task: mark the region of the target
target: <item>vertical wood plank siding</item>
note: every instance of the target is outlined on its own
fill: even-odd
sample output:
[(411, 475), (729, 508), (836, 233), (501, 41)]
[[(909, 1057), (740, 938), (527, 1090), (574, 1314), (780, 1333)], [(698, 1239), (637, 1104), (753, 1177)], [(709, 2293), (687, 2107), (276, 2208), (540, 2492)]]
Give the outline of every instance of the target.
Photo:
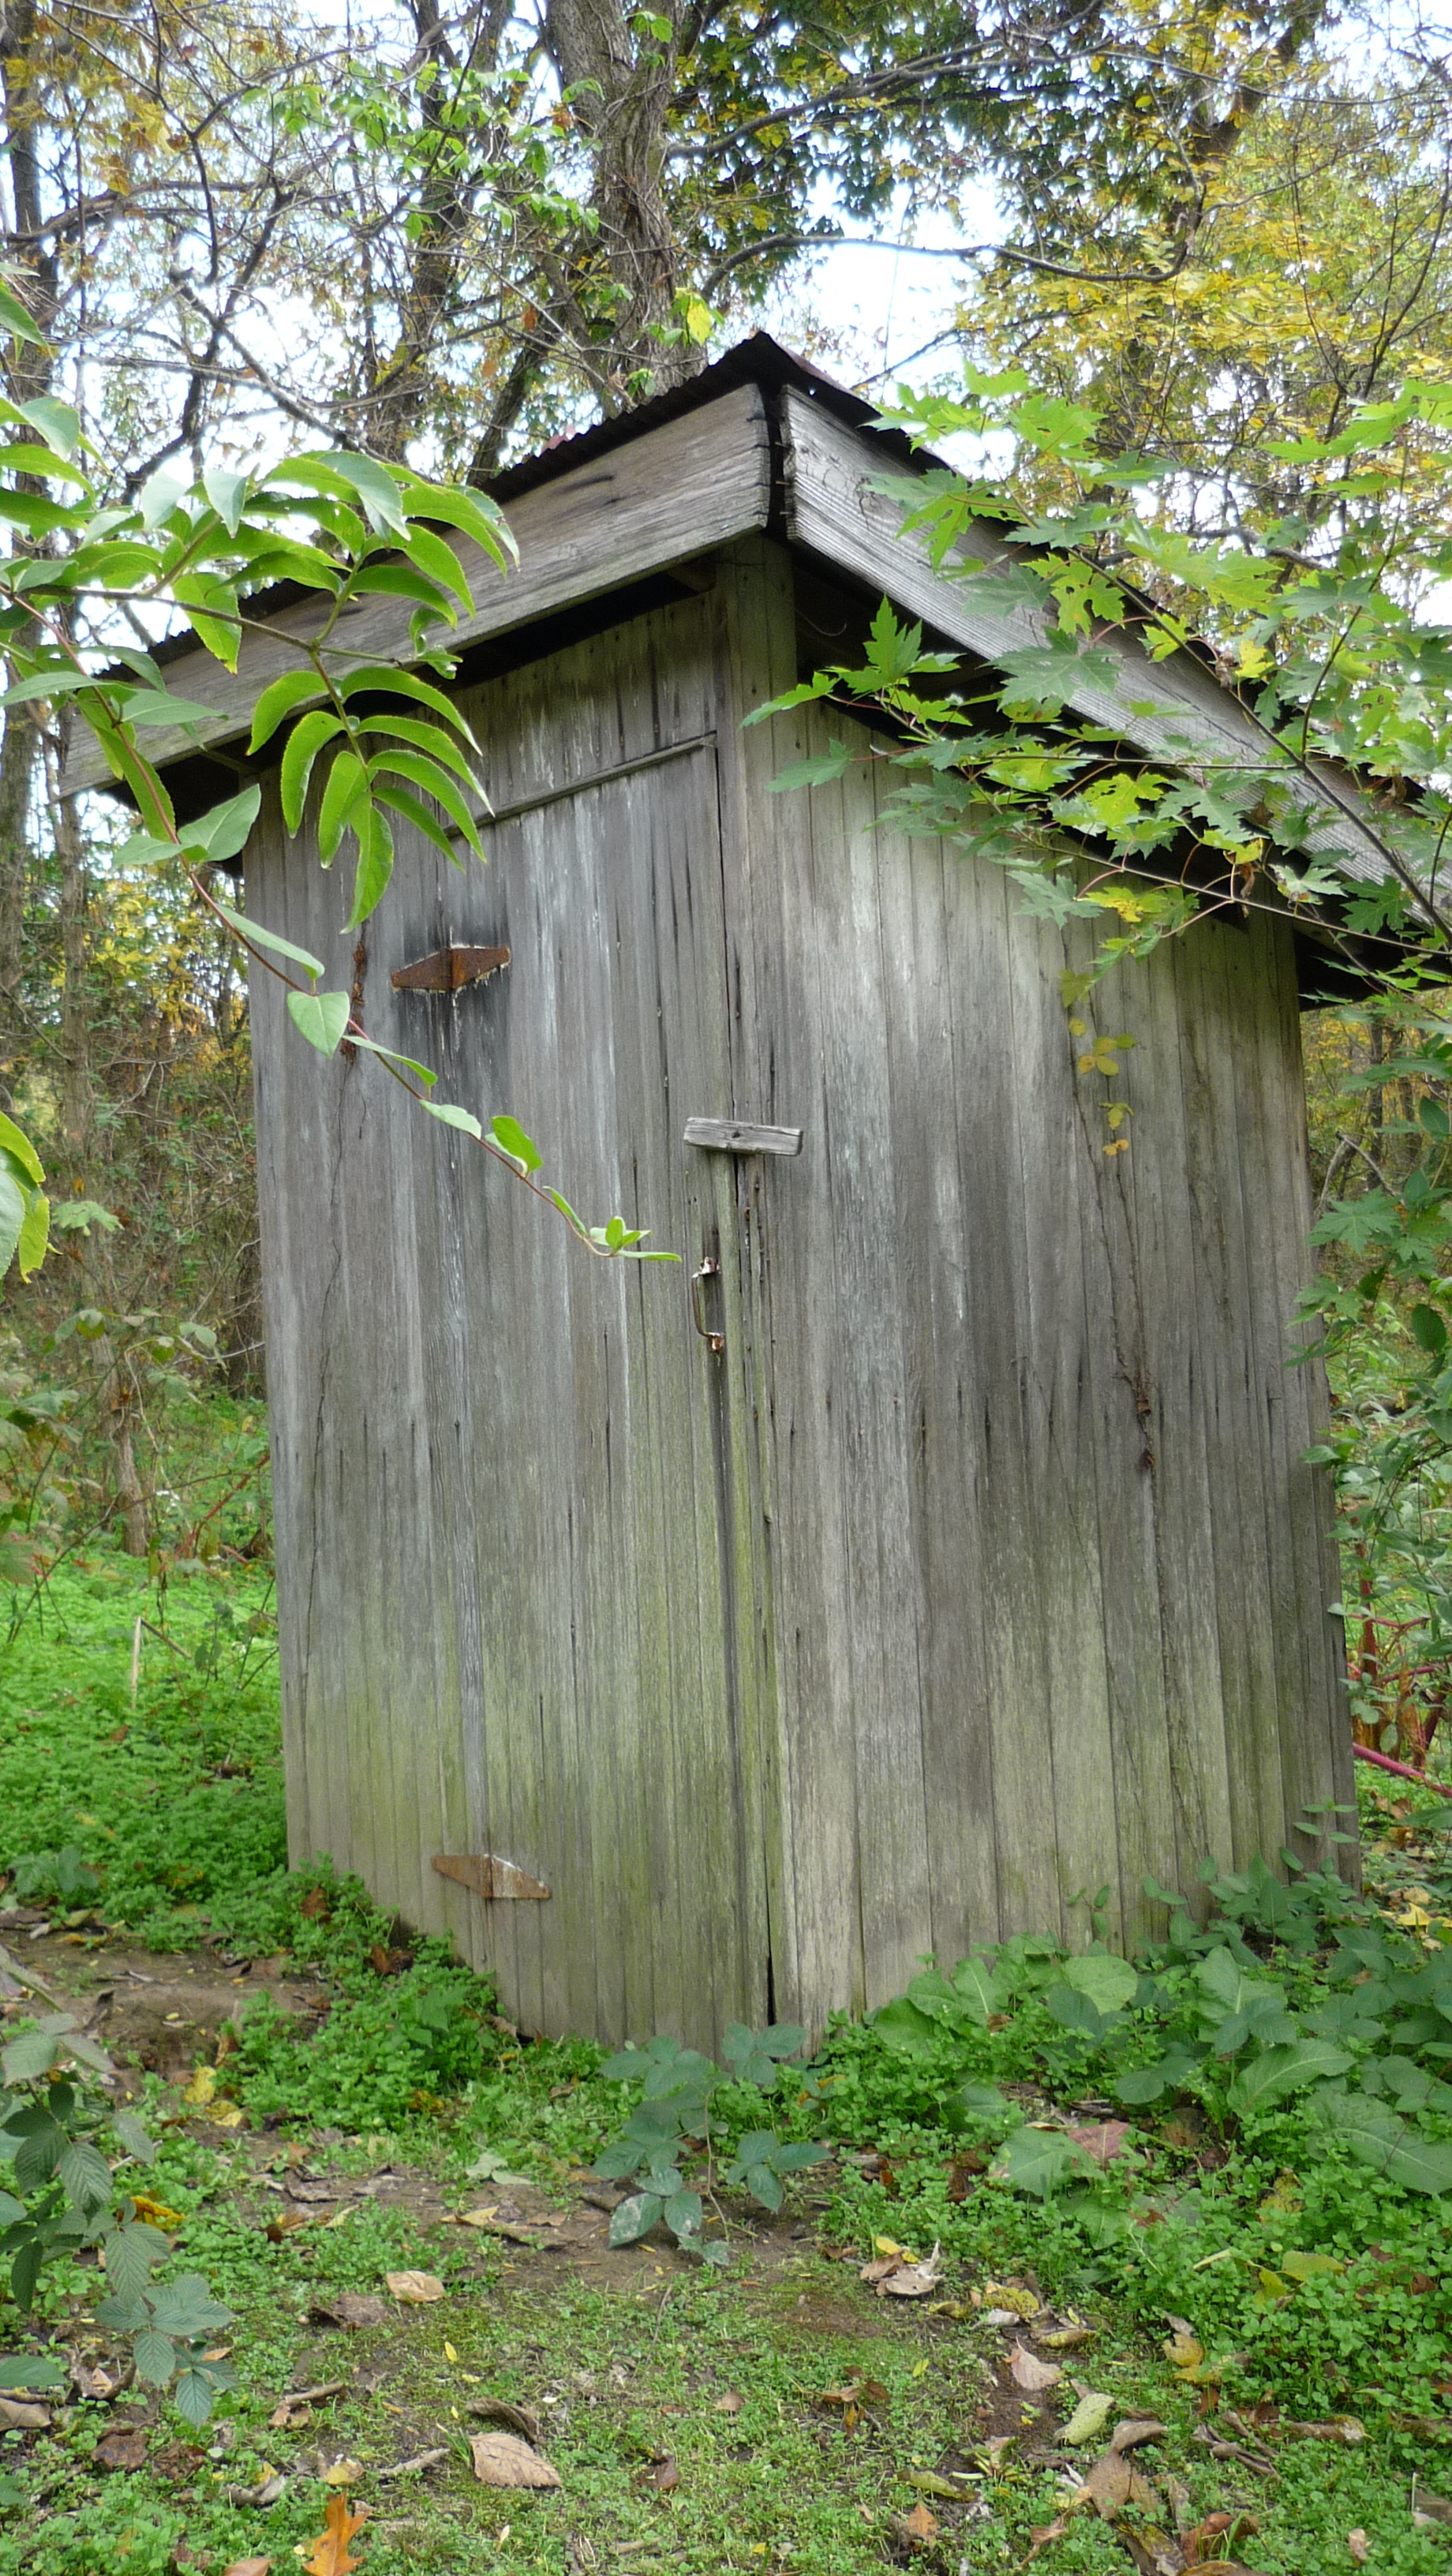
[[(458, 873), (410, 846), (366, 938), (369, 1033), (438, 1067), (441, 1097), (521, 1117), (581, 1212), (646, 1223), (680, 1268), (597, 1265), (470, 1143), (421, 1116), (368, 1062), (325, 1064), (294, 1040), (271, 978), (254, 980), (286, 1737), (294, 1852), (328, 1849), (414, 1922), (451, 1931), (529, 2027), (716, 2041), (723, 2023), (875, 2005), (931, 1950), (948, 1960), (1011, 1929), (1083, 1925), (1075, 1899), (1108, 1883), (1114, 1927), (1141, 1928), (1144, 1873), (1189, 1887), (1206, 1852), (1231, 1862), (1288, 1841), (1304, 1800), (1350, 1794), (1326, 1496), (1299, 1458), (1321, 1423), (1320, 1378), (1284, 1365), (1308, 1209), (1294, 967), (1284, 926), (1206, 927), (1095, 995), (1094, 1029), (1137, 1036), (1116, 1089), (1132, 1106), (1129, 1153), (1107, 1157), (1103, 1078), (1078, 1074), (1057, 980), (1078, 949), (1024, 916), (999, 870), (876, 830), (872, 765), (813, 795), (770, 793), (770, 778), (827, 732), (810, 710), (742, 733), (741, 715), (797, 676), (791, 559), (762, 537), (719, 556), (714, 590), (493, 680), (467, 697), (496, 811), (488, 868)], [(268, 814), (247, 860), (250, 907), (348, 977), (344, 892)], [(390, 969), (453, 939), (511, 948), (508, 970), (452, 998), (391, 991)], [(441, 1849), (512, 1858), (553, 1890), (546, 1904), (487, 1904), (430, 1870)], [(702, 1153), (683, 1144), (688, 1116), (802, 1127), (800, 1158)], [(692, 1331), (686, 1272), (719, 1256), (720, 1359)]]

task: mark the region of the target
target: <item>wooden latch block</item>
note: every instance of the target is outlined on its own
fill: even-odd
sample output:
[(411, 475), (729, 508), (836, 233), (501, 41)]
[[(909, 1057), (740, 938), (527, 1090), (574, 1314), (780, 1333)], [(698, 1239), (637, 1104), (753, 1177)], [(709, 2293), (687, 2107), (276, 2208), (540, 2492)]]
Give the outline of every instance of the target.
[(684, 1130), (684, 1143), (705, 1150), (747, 1154), (762, 1153), (792, 1157), (801, 1154), (803, 1138), (802, 1129), (773, 1126), (745, 1121), (692, 1117), (687, 1119)]
[(437, 1873), (468, 1888), (485, 1900), (548, 1900), (551, 1890), (511, 1861), (489, 1854), (467, 1856), (434, 1855), (432, 1865)]
[(391, 984), (395, 989), (439, 993), (454, 992), (467, 985), (487, 980), (493, 973), (511, 965), (511, 951), (507, 946), (483, 947), (453, 944), (426, 957), (392, 971)]

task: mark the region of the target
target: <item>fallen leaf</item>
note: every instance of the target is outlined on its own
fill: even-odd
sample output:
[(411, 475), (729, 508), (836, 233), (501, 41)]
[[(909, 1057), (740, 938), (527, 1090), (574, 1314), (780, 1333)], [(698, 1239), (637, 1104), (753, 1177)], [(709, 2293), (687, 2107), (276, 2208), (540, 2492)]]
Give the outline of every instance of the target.
[(914, 2471), (909, 2473), (907, 2482), (922, 2494), (953, 2502), (962, 2502), (963, 2490), (948, 2479), (934, 2472), (926, 2471)]
[(500, 2423), (530, 2445), (537, 2447), (541, 2438), (539, 2422), (533, 2413), (500, 2399), (469, 2401), (467, 2412), (478, 2419)]
[(490, 2233), (508, 2241), (534, 2247), (540, 2244), (540, 2230), (500, 2219), (493, 2209), (481, 2208), (459, 2214), (457, 2223)]
[(434, 2276), (415, 2269), (385, 2274), (387, 2288), (396, 2300), (405, 2304), (428, 2304), (443, 2298), (445, 2294), (444, 2283)]
[(930, 2255), (922, 2262), (900, 2264), (878, 2283), (878, 2295), (905, 2298), (927, 2297), (938, 2284), (941, 2274), (940, 2246), (935, 2243)]
[[(739, 2392), (728, 2391), (715, 2402), (713, 2411), (731, 2417), (739, 2416), (745, 2401)], [(829, 2392), (834, 2398), (837, 2392)], [(826, 2402), (824, 2398), (818, 2403)]]
[(1304, 2421), (1284, 2418), (1277, 2428), (1281, 2433), (1299, 2438), (1337, 2441), (1350, 2446), (1358, 2445), (1366, 2440), (1365, 2426), (1360, 2420), (1350, 2416), (1339, 2416), (1331, 2419)]
[(363, 2562), (351, 2555), (349, 2544), (367, 2518), (363, 2508), (356, 2515), (350, 2514), (346, 2492), (338, 2490), (329, 2497), (325, 2517), (325, 2529), (314, 2545), (312, 2554), (305, 2562), (306, 2576), (350, 2576)]
[(1128, 2150), (1133, 2133), (1130, 2123), (1114, 2120), (1105, 2120), (1084, 2126), (1067, 2122), (1065, 2133), (1075, 2144), (1087, 2151), (1096, 2162), (1105, 2165)]
[(1118, 2453), (1126, 2452), (1144, 2443), (1156, 2442), (1165, 2438), (1167, 2427), (1154, 2417), (1136, 2417), (1122, 2420), (1116, 2427), (1111, 2446)]
[(49, 2410), (41, 2405), (5, 2396), (0, 2396), (0, 2425), (10, 2428), (26, 2430), (48, 2429), (52, 2420)]
[(1017, 2386), (1026, 2392), (1040, 2393), (1057, 2385), (1063, 2377), (1063, 2370), (1058, 2364), (1041, 2361), (1020, 2343), (1015, 2345), (1009, 2364), (1010, 2375)]
[(1075, 2323), (1045, 2330), (1034, 2325), (1034, 2339), (1054, 2351), (1070, 2350), (1094, 2338), (1096, 2330), (1082, 2323)]
[(166, 2232), (172, 2232), (184, 2225), (184, 2215), (161, 2202), (143, 2194), (130, 2196), (136, 2220)]
[(1370, 2547), (1368, 2535), (1363, 2528), (1358, 2527), (1347, 2534), (1347, 2547), (1353, 2561), (1358, 2567), (1367, 2563)]
[(354, 2458), (343, 2458), (321, 2472), (323, 2481), (328, 2486), (346, 2488), (356, 2483), (363, 2475), (363, 2464)]
[(1115, 2409), (1114, 2396), (1088, 2390), (1081, 2398), (1060, 2436), (1064, 2443), (1076, 2447), (1094, 2440), (1104, 2432)]
[(681, 2484), (677, 2462), (673, 2456), (667, 2455), (661, 2459), (648, 2463), (634, 2473), (631, 2484), (638, 2489), (650, 2487), (663, 2494), (672, 2492)]
[(288, 2234), (307, 2227), (312, 2221), (309, 2213), (302, 2211), (289, 2211), (268, 2222), (265, 2233), (269, 2242), (276, 2244), (283, 2242)]
[(1164, 2342), (1165, 2355), (1179, 2374), (1187, 2375), (1197, 2372), (1205, 2359), (1204, 2347), (1191, 2331), (1178, 2329)]
[(309, 2321), (340, 2325), (348, 2329), (357, 2330), (384, 2323), (390, 2314), (387, 2303), (380, 2297), (341, 2292), (328, 2300), (314, 2301), (308, 2312)]
[(285, 2185), (287, 2196), (300, 2203), (333, 2203), (339, 2198), (340, 2192), (347, 2186), (324, 2180), (302, 2179), (289, 2175)]
[(113, 2470), (135, 2470), (144, 2466), (147, 2455), (147, 2436), (144, 2430), (113, 2431), (103, 2437), (92, 2456), (100, 2465)]
[(1237, 2546), (1241, 2540), (1258, 2532), (1259, 2525), (1253, 2516), (1245, 2512), (1220, 2511), (1210, 2515), (1184, 2534), (1183, 2546), (1187, 2567), (1218, 2566), (1223, 2562), (1227, 2548)]
[(989, 2280), (982, 2284), (982, 2296), (986, 2306), (994, 2310), (1007, 2312), (1023, 2321), (1028, 2321), (1040, 2313), (1043, 2305), (1037, 2294), (1016, 2279), (1005, 2282)]
[(1452, 2524), (1452, 2503), (1420, 2487), (1414, 2491), (1413, 2523), (1418, 2528), (1430, 2528)]
[(1133, 2472), (1129, 2463), (1118, 2450), (1111, 2448), (1094, 2463), (1075, 2494), (1071, 2510), (1092, 2509), (1105, 2521), (1110, 2523), (1130, 2500), (1133, 2482)]
[(563, 2483), (553, 2465), (527, 2442), (505, 2431), (471, 2435), (469, 2445), (476, 2479), (494, 2488), (558, 2489)]
[(1067, 2514), (1061, 2514), (1049, 2525), (1031, 2528), (1030, 2534), (1031, 2546), (1028, 2554), (1031, 2561), (1041, 2550), (1067, 2535), (1071, 2526)]
[(182, 2094), (182, 2099), (192, 2108), (204, 2108), (212, 2102), (217, 2089), (217, 2073), (210, 2065), (198, 2064), (195, 2068), (191, 2079)]
[(906, 2516), (894, 2517), (894, 2526), (899, 2536), (911, 2549), (927, 2549), (937, 2541), (939, 2527), (938, 2521), (924, 2502), (918, 2502)]
[(251, 2557), (231, 2562), (221, 2576), (269, 2576), (273, 2563), (270, 2557)]

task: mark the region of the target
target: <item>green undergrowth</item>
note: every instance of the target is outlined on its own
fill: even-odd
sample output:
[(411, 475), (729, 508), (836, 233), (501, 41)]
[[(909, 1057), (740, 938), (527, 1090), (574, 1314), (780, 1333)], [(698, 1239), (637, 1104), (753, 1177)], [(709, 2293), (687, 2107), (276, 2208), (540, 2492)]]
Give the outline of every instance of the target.
[[(1175, 2470), (1202, 2513), (1236, 2501), (1260, 2523), (1236, 2542), (1241, 2564), (1264, 2572), (1349, 2567), (1348, 2533), (1365, 2533), (1368, 2567), (1406, 2576), (1447, 2568), (1448, 2525), (1413, 2525), (1412, 2486), (1452, 2495), (1452, 1952), (1434, 1904), (1440, 1837), (1369, 1873), (1389, 1902), (1361, 1899), (1331, 1877), (1214, 1876), (1192, 1912), (1166, 1898), (1158, 1941), (1130, 1966), (1101, 1944), (1022, 1939), (961, 1966), (927, 1964), (907, 1995), (865, 2022), (837, 2022), (812, 2067), (736, 2036), (719, 2071), (670, 2050), (612, 2061), (586, 2042), (532, 2043), (501, 2019), (492, 1987), (327, 1868), (287, 1874), (266, 1588), (248, 1573), (174, 1583), (163, 1604), (126, 1560), (101, 1554), (64, 1572), (0, 1661), (0, 1855), (60, 1926), (314, 1970), (320, 2010), (297, 2017), (256, 1996), (224, 2035), (212, 2081), (249, 2124), (235, 2148), (201, 2143), (177, 2094), (150, 2078), (144, 2110), (161, 2142), (145, 2190), (181, 2214), (175, 2257), (234, 2312), (235, 2389), (199, 2435), (163, 2416), (191, 2466), (101, 2479), (88, 2463), (106, 2415), (78, 2406), (44, 2458), (17, 2432), (0, 2449), (26, 2461), (10, 2488), (0, 2457), (0, 2574), (160, 2576), (175, 2550), (285, 2562), (322, 2528), (315, 2455), (266, 2423), (280, 2389), (336, 2373), (306, 2312), (324, 2288), (377, 2291), (386, 2270), (418, 2266), (445, 2279), (447, 2298), (331, 2355), (351, 2378), (328, 2437), (361, 2462), (372, 2570), (494, 2565), (561, 2576), (625, 2548), (629, 2562), (848, 2576), (902, 2556), (894, 2525), (949, 2467), (934, 2569), (1017, 2567), (1063, 2504), (1063, 2463), (1041, 2453), (1083, 2386), (1164, 2420)], [(701, 2227), (650, 2233), (629, 2284), (596, 2284), (565, 2266), (515, 2287), (506, 2251), (374, 2206), (274, 2244), (242, 2189), (268, 2133), (344, 2174), (392, 2159), (476, 2199), (520, 2175), (569, 2202), (589, 2166), (639, 2192), (667, 2168), (701, 2199)], [(1086, 2325), (1038, 2437), (988, 2458), (981, 2409), (1005, 2346), (981, 2321), (990, 2282), (1015, 2284)], [(490, 2496), (471, 2480), (464, 2441), (474, 2389), (542, 2410), (562, 2494)], [(934, 2296), (908, 2312), (858, 2286), (859, 2267), (884, 2247), (940, 2265)], [(1050, 2574), (1126, 2567), (1116, 2531), (1082, 2516), (1040, 2554)], [(1195, 2433), (1235, 2417), (1270, 2429), (1273, 2478), (1212, 2462)], [(95, 2281), (65, 2261), (46, 2272), (38, 2331), (73, 2340)], [(740, 2179), (761, 2174), (766, 2140), (832, 2150), (830, 2163), (779, 2161), (784, 2216), (765, 2221)], [(376, 2465), (443, 2442), (449, 2460), (425, 2479), (369, 2488)], [(888, 2392), (851, 2433), (822, 2394), (857, 2377)], [(267, 2511), (234, 2500), (286, 2452), (287, 2494)], [(1354, 2438), (1275, 2439), (1281, 2420), (1355, 2418)], [(804, 2233), (768, 2280), (759, 2248), (798, 2214)], [(166, 1630), (144, 1644), (135, 1708), (129, 1680), (137, 1615)], [(807, 2331), (796, 2306), (837, 2319)]]
[[(110, 1927), (157, 1948), (186, 1947), (217, 1926), (278, 1947), (291, 1913), (269, 1576), (249, 1569), (201, 1573), (159, 1589), (141, 1562), (102, 1546), (56, 1571), (0, 1651), (0, 1865), (13, 1873), (18, 1860), (75, 1855), (100, 1881), (90, 1908), (80, 1894), (66, 1912), (93, 1911)], [(143, 1621), (134, 1705), (131, 1684), (137, 1619)], [(39, 1873), (38, 1894), (55, 1888), (54, 1869)]]

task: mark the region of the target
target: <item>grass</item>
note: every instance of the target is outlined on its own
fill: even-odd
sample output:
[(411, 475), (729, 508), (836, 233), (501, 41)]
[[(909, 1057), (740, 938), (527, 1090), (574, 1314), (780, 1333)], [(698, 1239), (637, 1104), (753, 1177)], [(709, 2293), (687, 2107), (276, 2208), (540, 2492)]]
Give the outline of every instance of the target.
[[(1197, 1951), (1167, 1946), (1154, 1970), (1162, 2005), (1087, 2034), (1055, 2020), (1047, 1956), (995, 2016), (942, 2029), (841, 2025), (811, 2076), (791, 2067), (774, 2097), (725, 2085), (712, 2112), (725, 2142), (767, 2122), (836, 2150), (776, 2220), (725, 2194), (734, 2262), (711, 2275), (656, 2238), (632, 2253), (539, 2254), (444, 2222), (479, 2200), (579, 2213), (583, 2173), (631, 2101), (588, 2044), (522, 2044), (496, 2017), (489, 1985), (383, 1918), (354, 1883), (287, 1874), (266, 1584), (250, 1570), (200, 1573), (158, 1597), (131, 1563), (98, 1549), (63, 1573), (0, 1663), (0, 1861), (73, 1848), (102, 1885), (51, 1914), (75, 1939), (46, 1947), (47, 1973), (117, 1931), (166, 1955), (283, 1953), (326, 1974), (330, 2009), (310, 2024), (254, 2003), (218, 2070), (250, 2126), (221, 2131), (154, 2075), (141, 2103), (161, 2147), (144, 2189), (179, 2214), (174, 2268), (201, 2271), (230, 2310), (238, 2385), (199, 2434), (161, 2407), (142, 2469), (99, 2466), (110, 2406), (67, 2404), (48, 2428), (0, 2431), (0, 2576), (147, 2576), (266, 2555), (280, 2572), (321, 2533), (328, 2465), (347, 2457), (370, 2518), (355, 2552), (371, 2576), (462, 2567), (567, 2576), (597, 2565), (850, 2576), (912, 2561), (928, 2571), (1121, 2571), (1132, 2563), (1123, 2530), (1077, 2514), (1047, 2543), (1067, 2493), (1062, 2424), (1087, 2388), (1168, 2428), (1144, 2459), (1164, 2529), (1221, 2511), (1253, 2517), (1234, 2543), (1242, 2567), (1430, 2576), (1447, 2568), (1452, 2524), (1412, 2518), (1415, 2491), (1452, 2492), (1452, 2200), (1398, 2187), (1318, 2126), (1301, 2094), (1236, 2119), (1215, 2091), (1144, 2106), (1104, 2171), (1038, 2198), (995, 2174), (1004, 2141), (1035, 2116), (1099, 2121), (1196, 1992)], [(472, 2477), (469, 2406), (492, 2398), (533, 2410), (561, 2489), (495, 2493)], [(1439, 1956), (1445, 1842), (1381, 1846), (1398, 1974)], [(1312, 1933), (1252, 1938), (1303, 2024), (1364, 1992), (1337, 1969), (1332, 1914)], [(1038, 2298), (1084, 2340), (1058, 2353), (1059, 2386), (1025, 2397), (1006, 2372), (1013, 2348), (1054, 2349), (986, 2322), (997, 2282)], [(440, 2277), (446, 2296), (348, 2335), (310, 2318), (319, 2299), (413, 2267)], [(34, 2330), (64, 2349), (102, 2356), (95, 2271), (64, 2261), (47, 2272)], [(339, 2183), (342, 2217), (269, 2240), (276, 2167), (300, 2156)], [(858, 2272), (881, 2243), (941, 2259), (936, 2295), (913, 2303), (875, 2296)], [(348, 2384), (302, 2428), (268, 2422), (286, 2389), (339, 2377)], [(341, 2192), (389, 2163), (407, 2197), (396, 2207)], [(1204, 2435), (1273, 2450), (1272, 2476), (1210, 2453)], [(1287, 2421), (1358, 2417), (1363, 2440), (1290, 2436)], [(466, 2180), (482, 2149), (533, 2187)], [(400, 2480), (382, 2473), (431, 2448), (445, 2460)], [(25, 2321), (0, 2309), (7, 2349), (25, 2342)], [(249, 2500), (276, 2470), (288, 2481), (272, 2505)], [(1432, 2098), (1423, 2124), (1434, 2142), (1452, 2128)], [(132, 1706), (135, 1618), (148, 1631)], [(839, 2398), (868, 2384), (854, 2421)]]

